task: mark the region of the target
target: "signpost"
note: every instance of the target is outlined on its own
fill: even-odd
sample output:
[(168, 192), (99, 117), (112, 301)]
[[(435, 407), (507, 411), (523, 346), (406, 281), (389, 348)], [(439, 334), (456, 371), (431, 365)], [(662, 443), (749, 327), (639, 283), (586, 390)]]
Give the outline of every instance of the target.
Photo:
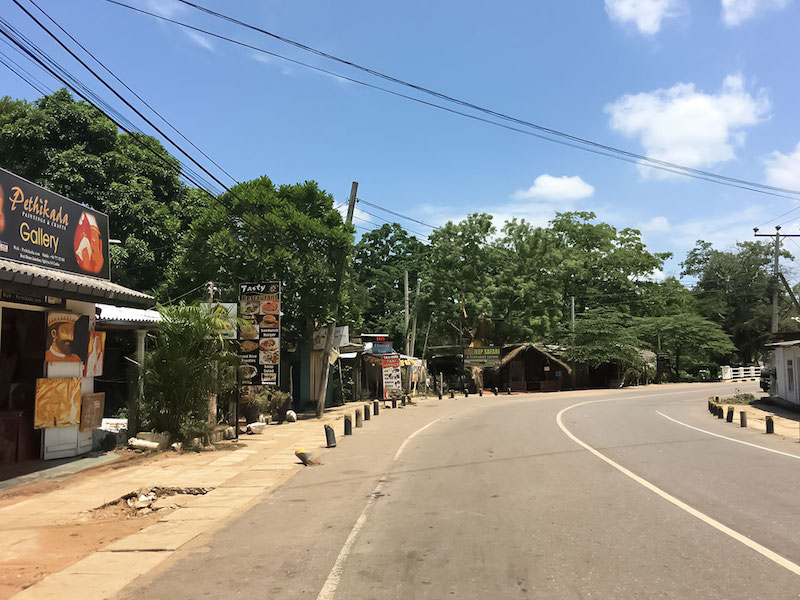
[(241, 385), (279, 385), (280, 347), (280, 316), (281, 282), (267, 282), (265, 283), (240, 283), (239, 306), (239, 318), (244, 322), (239, 324), (239, 354), (241, 362), (239, 369), (239, 380)]
[(400, 358), (398, 354), (389, 354), (382, 357), (383, 391), (383, 399), (386, 400), (402, 395), (401, 374), (400, 365)]

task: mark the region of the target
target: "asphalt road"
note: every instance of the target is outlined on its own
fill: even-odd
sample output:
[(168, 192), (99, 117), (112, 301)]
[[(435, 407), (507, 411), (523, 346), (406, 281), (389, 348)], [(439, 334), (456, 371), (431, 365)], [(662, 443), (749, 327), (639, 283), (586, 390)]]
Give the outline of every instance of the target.
[[(446, 399), (386, 412), (322, 457), (324, 465), (303, 470), (240, 518), (231, 522), (165, 568), (137, 580), (121, 594), (126, 599), (228, 598), (233, 597), (336, 599), (443, 598), (799, 598), (800, 586), (800, 444), (716, 420), (706, 411), (706, 396), (733, 394), (733, 385), (697, 384), (632, 388), (623, 390)], [(755, 392), (756, 383), (738, 387)]]

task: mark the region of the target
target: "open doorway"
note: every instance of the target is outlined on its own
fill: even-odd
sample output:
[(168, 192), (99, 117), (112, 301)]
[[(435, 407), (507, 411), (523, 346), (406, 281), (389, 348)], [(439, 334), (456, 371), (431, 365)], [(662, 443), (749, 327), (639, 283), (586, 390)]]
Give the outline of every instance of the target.
[(41, 448), (41, 430), (33, 429), (36, 379), (43, 377), (46, 336), (45, 313), (7, 308), (3, 308), (0, 335), (0, 465), (40, 458)]

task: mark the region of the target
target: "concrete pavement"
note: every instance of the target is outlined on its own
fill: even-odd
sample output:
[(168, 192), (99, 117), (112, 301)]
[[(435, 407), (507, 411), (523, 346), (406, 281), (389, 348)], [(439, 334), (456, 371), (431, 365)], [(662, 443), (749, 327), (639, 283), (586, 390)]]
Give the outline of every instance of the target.
[[(791, 567), (800, 563), (796, 490), (800, 489), (800, 449), (796, 443), (708, 418), (706, 396), (730, 394), (729, 384), (651, 386), (618, 390), (433, 401), (412, 411), (399, 412), (386, 427), (366, 429), (326, 457), (324, 467), (302, 471), (238, 519), (176, 554), (170, 564), (137, 579), (119, 598), (192, 598), (203, 596), (259, 594), (286, 598), (489, 598), (618, 597), (796, 598), (800, 592), (800, 579)], [(567, 435), (555, 419), (562, 410), (562, 425), (577, 439), (621, 468), (616, 468)], [(659, 414), (708, 431), (693, 430)], [(769, 452), (760, 447), (773, 448), (797, 458)]]

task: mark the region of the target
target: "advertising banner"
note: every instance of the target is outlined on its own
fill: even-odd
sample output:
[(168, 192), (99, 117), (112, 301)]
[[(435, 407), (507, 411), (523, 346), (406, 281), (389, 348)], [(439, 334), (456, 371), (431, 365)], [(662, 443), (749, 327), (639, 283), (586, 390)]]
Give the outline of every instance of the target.
[(385, 400), (394, 397), (402, 396), (401, 374), (400, 365), (400, 358), (398, 354), (388, 355), (382, 357), (383, 391), (383, 399)]
[(281, 282), (267, 282), (265, 283), (240, 283), (239, 304), (239, 318), (245, 322), (239, 325), (240, 385), (279, 385), (280, 347), (280, 316)]
[(464, 366), (469, 367), (496, 367), (500, 365), (500, 346), (492, 346), (490, 347), (466, 347), (463, 352), (464, 360)]
[[(350, 343), (349, 338), (349, 326), (347, 325), (334, 327), (334, 333), (332, 347), (338, 349), (343, 345), (347, 345)], [(327, 337), (327, 326), (316, 329), (313, 335), (313, 350), (322, 350), (324, 349)]]
[(106, 279), (110, 279), (108, 250), (109, 224), (107, 215), (66, 198), (21, 178), (0, 168), (0, 257), (39, 266)]

